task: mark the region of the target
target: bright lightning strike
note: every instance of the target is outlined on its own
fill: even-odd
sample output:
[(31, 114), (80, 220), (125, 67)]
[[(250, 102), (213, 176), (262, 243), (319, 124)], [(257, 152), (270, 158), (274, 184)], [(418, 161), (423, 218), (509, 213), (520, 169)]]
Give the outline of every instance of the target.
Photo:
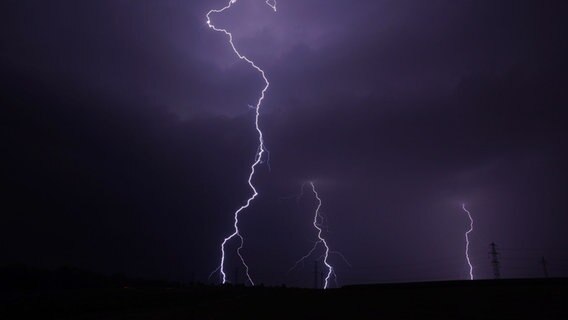
[[(216, 14), (221, 13), (231, 8), (233, 4), (236, 4), (237, 0), (229, 0), (228, 4), (224, 7), (220, 9), (212, 9), (206, 15), (206, 22), (209, 27), (215, 31), (223, 33), (228, 37), (229, 43), (233, 51), (239, 58), (247, 63), (260, 73), (265, 83), (265, 85), (256, 104), (253, 108), (255, 109), (255, 127), (258, 134), (258, 141), (259, 143), (257, 151), (248, 179), (248, 183), (252, 191), (252, 195), (248, 199), (244, 205), (234, 212), (234, 229), (233, 233), (226, 237), (221, 244), (221, 258), (220, 265), (212, 274), (218, 271), (220, 272), (223, 284), (227, 283), (227, 278), (224, 267), (225, 261), (225, 247), (228, 242), (237, 237), (239, 241), (239, 246), (237, 249), (237, 254), (245, 268), (246, 276), (251, 285), (255, 285), (249, 273), (249, 268), (244, 259), (241, 253), (244, 243), (244, 239), (240, 233), (238, 226), (239, 220), (239, 214), (244, 210), (249, 207), (251, 203), (259, 194), (252, 182), (255, 172), (256, 167), (263, 162), (263, 156), (266, 151), (264, 143), (264, 137), (259, 125), (260, 109), (266, 93), (270, 85), (264, 71), (251, 60), (238, 51), (233, 41), (233, 37), (232, 33), (222, 28), (217, 28), (211, 21), (211, 14)], [(266, 0), (266, 4), (276, 12), (276, 0)]]
[(336, 253), (338, 252), (331, 251), (325, 239), (322, 235), (323, 231), (319, 222), (324, 220), (320, 213), (320, 209), (322, 205), (322, 201), (319, 195), (313, 182), (310, 182), (311, 187), (316, 199), (317, 199), (318, 203), (314, 216), (313, 223), (314, 228), (318, 231), (317, 235), (318, 239), (314, 244), (312, 248), (307, 254), (297, 261), (290, 271), (294, 270), (299, 264), (303, 264), (304, 260), (311, 256), (317, 248), (319, 244), (323, 245), (325, 249), (323, 256), (323, 261), (328, 271), (325, 280), (324, 285), (324, 289), (328, 288), (330, 277), (335, 274), (334, 268), (329, 264), (328, 260), (330, 253)]
[[(269, 6), (276, 12), (277, 10), (276, 4), (276, 0), (267, 0), (266, 3)], [(235, 1), (236, 3), (236, 0)]]
[(465, 254), (467, 262), (469, 266), (470, 272), (469, 270), (470, 280), (474, 279), (473, 271), (473, 267), (470, 260), (469, 253), (469, 247), (470, 243), (469, 239), (469, 235), (473, 230), (473, 226), (474, 222), (472, 218), (471, 213), (466, 209), (465, 204), (462, 204), (462, 208), (467, 214), (469, 218), (470, 222), (470, 228), (465, 234), (466, 245), (465, 250)]

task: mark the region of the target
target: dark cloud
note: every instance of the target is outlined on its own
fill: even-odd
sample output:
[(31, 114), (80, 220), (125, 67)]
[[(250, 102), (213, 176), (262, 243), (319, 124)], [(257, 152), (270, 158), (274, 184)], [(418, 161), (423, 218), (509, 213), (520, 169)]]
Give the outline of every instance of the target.
[[(472, 249), (477, 276), (489, 278), (488, 242), (521, 251), (504, 251), (503, 274), (517, 277), (538, 275), (537, 259), (546, 254), (553, 274), (566, 275), (564, 248), (568, 245), (561, 226), (568, 224), (563, 202), (567, 190), (566, 151), (566, 52), (562, 1), (364, 1), (337, 3), (326, 1), (282, 1), (276, 14), (261, 1), (241, 0), (233, 11), (213, 17), (215, 23), (233, 30), (238, 47), (265, 68), (272, 82), (261, 121), (270, 155), (270, 166), (261, 166), (255, 179), (261, 195), (241, 221), (247, 240), (244, 252), (258, 282), (310, 285), (310, 267), (288, 274), (288, 268), (313, 245), (314, 234), (310, 224), (315, 203), (309, 192), (296, 201), (302, 182), (316, 181), (323, 199), (330, 244), (352, 261), (352, 269), (333, 256), (342, 283), (465, 277), (462, 236), (468, 224), (459, 207), (465, 201), (477, 220)], [(72, 264), (97, 270), (187, 280), (193, 273), (203, 281), (218, 263), (220, 241), (231, 229), (233, 212), (249, 195), (246, 181), (256, 145), (252, 111), (246, 106), (255, 102), (262, 81), (252, 69), (235, 58), (223, 35), (207, 29), (204, 17), (209, 5), (221, 7), (222, 1), (213, 4), (173, 1), (99, 1), (91, 3), (10, 1), (1, 5), (8, 18), (3, 23), (0, 130), (3, 148), (0, 234), (4, 245), (0, 263), (23, 262), (38, 265)], [(229, 257), (229, 267), (237, 266), (234, 256)]]

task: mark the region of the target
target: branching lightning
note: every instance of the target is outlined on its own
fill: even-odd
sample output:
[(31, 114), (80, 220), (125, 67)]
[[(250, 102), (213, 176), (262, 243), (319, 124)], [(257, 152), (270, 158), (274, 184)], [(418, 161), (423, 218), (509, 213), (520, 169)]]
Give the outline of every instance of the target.
[[(244, 239), (241, 234), (238, 226), (239, 222), (239, 216), (241, 212), (249, 207), (251, 203), (259, 194), (252, 181), (255, 174), (256, 167), (263, 162), (263, 155), (267, 152), (265, 148), (263, 133), (259, 125), (260, 111), (263, 100), (270, 84), (264, 71), (251, 60), (238, 51), (233, 41), (233, 37), (232, 33), (222, 28), (217, 28), (211, 21), (211, 15), (221, 13), (231, 8), (239, 0), (229, 0), (228, 4), (224, 7), (220, 9), (212, 9), (206, 15), (206, 22), (209, 28), (222, 33), (228, 36), (229, 43), (232, 49), (239, 59), (247, 63), (260, 73), (265, 83), (258, 100), (254, 107), (255, 111), (255, 127), (258, 134), (258, 147), (254, 161), (251, 166), (251, 170), (248, 179), (248, 183), (252, 193), (244, 205), (234, 212), (234, 231), (224, 239), (221, 245), (221, 259), (220, 264), (213, 273), (220, 272), (223, 284), (227, 282), (227, 277), (225, 271), (225, 247), (228, 242), (235, 238), (239, 239), (239, 246), (237, 249), (237, 254), (245, 268), (247, 280), (253, 285), (255, 285), (249, 273), (249, 268), (244, 259), (241, 253), (244, 243)], [(276, 12), (276, 0), (266, 0), (266, 4)]]
[(470, 271), (469, 269), (470, 280), (474, 279), (473, 271), (473, 267), (470, 260), (469, 253), (469, 247), (470, 243), (469, 239), (469, 235), (473, 230), (473, 226), (474, 222), (472, 218), (471, 213), (466, 209), (465, 204), (462, 204), (462, 208), (467, 214), (469, 218), (470, 222), (470, 228), (465, 234), (466, 245), (465, 250), (465, 254), (467, 262), (469, 266)]
[[(293, 270), (299, 265), (304, 263), (305, 259), (311, 256), (321, 243), (324, 247), (323, 262), (326, 267), (328, 271), (325, 280), (324, 285), (324, 289), (327, 289), (328, 287), (331, 276), (336, 274), (333, 268), (328, 261), (329, 256), (331, 253), (335, 253), (339, 254), (343, 259), (344, 257), (339, 252), (331, 251), (325, 239), (322, 235), (323, 231), (321, 225), (321, 221), (323, 221), (323, 218), (320, 213), (320, 209), (322, 205), (322, 201), (317, 191), (314, 183), (310, 182), (311, 187), (316, 199), (317, 199), (318, 203), (314, 216), (313, 223), (314, 228), (317, 230), (317, 236), (318, 240), (314, 244), (311, 250), (305, 255), (297, 261), (294, 265), (289, 271)], [(345, 260), (347, 264), (349, 263)]]

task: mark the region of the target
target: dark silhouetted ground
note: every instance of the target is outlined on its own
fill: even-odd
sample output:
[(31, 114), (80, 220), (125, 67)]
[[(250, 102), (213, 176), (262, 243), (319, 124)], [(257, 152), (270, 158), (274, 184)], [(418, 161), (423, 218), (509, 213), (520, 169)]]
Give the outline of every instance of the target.
[(324, 318), (414, 319), (568, 319), (568, 279), (536, 279), (485, 281), (463, 281), (352, 286), (324, 291), (307, 289), (218, 286), (179, 286), (165, 282), (153, 282), (116, 277), (105, 277), (79, 271), (75, 269), (66, 269), (55, 272), (43, 272), (43, 276), (38, 276), (37, 271), (18, 271), (19, 275), (4, 269), (0, 277), (3, 286), (0, 292), (0, 319), (208, 319), (239, 318), (260, 319), (303, 318), (320, 319)]

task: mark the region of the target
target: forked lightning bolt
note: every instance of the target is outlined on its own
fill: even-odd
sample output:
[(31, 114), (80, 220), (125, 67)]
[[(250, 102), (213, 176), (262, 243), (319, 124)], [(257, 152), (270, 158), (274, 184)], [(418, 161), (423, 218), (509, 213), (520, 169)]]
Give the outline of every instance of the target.
[[(222, 28), (217, 28), (211, 21), (211, 15), (221, 13), (231, 8), (238, 0), (230, 0), (226, 6), (220, 9), (214, 9), (209, 11), (206, 15), (206, 22), (209, 27), (215, 31), (223, 33), (228, 37), (229, 43), (232, 49), (239, 59), (247, 63), (260, 73), (265, 83), (258, 100), (254, 107), (255, 111), (255, 127), (258, 134), (258, 149), (254, 161), (251, 166), (251, 170), (248, 179), (248, 183), (253, 194), (247, 199), (246, 203), (234, 212), (234, 231), (224, 239), (221, 245), (221, 259), (220, 264), (212, 274), (218, 271), (220, 272), (223, 284), (227, 282), (227, 279), (224, 266), (225, 262), (225, 247), (228, 242), (237, 237), (239, 241), (239, 246), (237, 249), (237, 254), (245, 268), (247, 280), (253, 285), (255, 285), (249, 273), (249, 268), (244, 259), (241, 253), (244, 243), (244, 239), (240, 233), (238, 225), (239, 223), (239, 214), (244, 210), (249, 207), (251, 203), (259, 194), (252, 181), (255, 174), (255, 170), (258, 165), (262, 163), (263, 156), (266, 151), (264, 144), (264, 139), (262, 130), (260, 129), (259, 122), (261, 105), (265, 97), (265, 95), (270, 85), (264, 71), (251, 60), (238, 51), (233, 41), (233, 37), (232, 33)], [(267, 0), (266, 4), (276, 12), (276, 0)]]
[(469, 253), (469, 247), (470, 243), (469, 239), (469, 235), (473, 230), (473, 226), (474, 222), (472, 218), (471, 213), (466, 209), (465, 204), (462, 204), (462, 208), (467, 214), (470, 221), (470, 228), (465, 234), (466, 245), (465, 250), (465, 254), (467, 262), (469, 266), (470, 271), (469, 269), (470, 280), (474, 279), (473, 271), (473, 267), (470, 260)]
[(301, 263), (306, 259), (313, 254), (319, 244), (323, 245), (325, 250), (323, 256), (323, 261), (328, 271), (325, 280), (324, 285), (324, 289), (328, 288), (330, 277), (335, 274), (334, 268), (328, 263), (329, 254), (335, 252), (331, 252), (329, 247), (325, 239), (322, 235), (323, 231), (319, 222), (323, 220), (323, 218), (320, 213), (320, 209), (322, 205), (322, 201), (317, 191), (314, 183), (310, 182), (311, 187), (316, 199), (317, 199), (318, 203), (314, 216), (313, 223), (314, 228), (317, 230), (317, 240), (312, 248), (307, 254), (297, 261), (293, 267), (289, 270), (291, 271), (297, 267)]

